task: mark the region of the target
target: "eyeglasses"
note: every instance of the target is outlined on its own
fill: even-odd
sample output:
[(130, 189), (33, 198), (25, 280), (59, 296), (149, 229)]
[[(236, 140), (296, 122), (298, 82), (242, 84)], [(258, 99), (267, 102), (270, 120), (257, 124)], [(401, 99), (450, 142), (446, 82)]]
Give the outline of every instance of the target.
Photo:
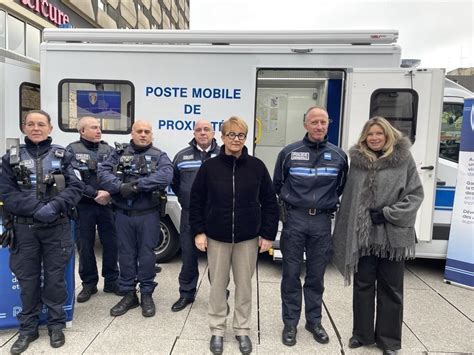
[(237, 136), (238, 140), (242, 140), (246, 139), (246, 134), (244, 133), (240, 133), (230, 132), (225, 135), (225, 136), (232, 140), (234, 140)]
[(212, 129), (209, 127), (204, 127), (202, 128), (198, 128), (194, 130), (194, 131), (198, 133), (201, 132), (207, 132), (205, 133), (211, 132)]

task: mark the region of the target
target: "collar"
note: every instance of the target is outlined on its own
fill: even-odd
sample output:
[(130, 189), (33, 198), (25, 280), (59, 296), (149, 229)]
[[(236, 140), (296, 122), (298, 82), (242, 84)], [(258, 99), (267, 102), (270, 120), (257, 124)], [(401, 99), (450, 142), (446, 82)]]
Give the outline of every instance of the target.
[(88, 149), (93, 150), (97, 150), (99, 148), (100, 142), (95, 143), (85, 139), (86, 138), (80, 137), (80, 142)]
[(323, 141), (318, 142), (314, 142), (309, 139), (308, 134), (309, 133), (306, 133), (303, 139), (303, 143), (307, 146), (311, 148), (318, 149), (322, 147), (325, 147), (328, 141), (328, 136), (326, 135), (323, 140)]
[(137, 153), (141, 153), (146, 151), (152, 147), (152, 143), (144, 147), (137, 146), (133, 141), (134, 140), (130, 140), (130, 144), (133, 150)]
[(42, 141), (37, 144), (33, 143), (28, 137), (25, 137), (25, 142), (27, 151), (32, 155), (38, 157), (46, 153), (50, 149), (52, 142), (52, 138), (48, 137), (46, 140)]
[(215, 138), (212, 139), (211, 143), (207, 149), (205, 150), (202, 149), (197, 143), (194, 137), (189, 143), (189, 145), (193, 147), (199, 151), (204, 152), (208, 152), (212, 151), (217, 147), (217, 143)]
[(235, 156), (231, 155), (227, 155), (225, 152), (225, 147), (223, 144), (220, 149), (220, 153), (218, 156), (225, 162), (229, 164), (233, 164), (234, 163), (239, 164), (247, 159), (248, 155), (248, 150), (246, 146), (244, 144), (241, 155), (237, 158)]

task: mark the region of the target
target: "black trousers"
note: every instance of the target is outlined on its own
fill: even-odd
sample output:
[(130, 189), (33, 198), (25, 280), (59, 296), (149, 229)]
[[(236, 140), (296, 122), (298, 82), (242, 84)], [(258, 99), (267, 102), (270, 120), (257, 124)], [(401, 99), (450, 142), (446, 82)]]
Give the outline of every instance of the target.
[(199, 275), (198, 262), (198, 250), (195, 245), (194, 238), (191, 233), (189, 222), (189, 210), (184, 208), (183, 208), (181, 212), (180, 235), (180, 240), (182, 260), (182, 265), (179, 277), (179, 288), (180, 296), (194, 301)]
[[(400, 350), (401, 342), (403, 315), (403, 293), (404, 261), (392, 261), (374, 256), (367, 256), (359, 258), (358, 271), (354, 276), (353, 295), (353, 336), (365, 345), (376, 343), (381, 349), (390, 350)], [(374, 326), (374, 314), (375, 316), (375, 329)]]
[[(20, 335), (35, 335), (38, 331), (39, 316), (42, 309), (42, 304), (46, 305), (48, 309), (47, 325), (49, 330), (56, 329), (61, 329), (65, 327), (66, 315), (63, 307), (67, 299), (67, 291), (65, 277), (66, 266), (71, 257), (73, 250), (73, 242), (71, 237), (69, 222), (45, 227), (22, 224), (14, 224), (15, 238), (10, 257), (10, 268), (18, 279), (21, 290), (22, 311), (17, 315), (20, 325)], [(41, 279), (42, 267), (44, 279)]]

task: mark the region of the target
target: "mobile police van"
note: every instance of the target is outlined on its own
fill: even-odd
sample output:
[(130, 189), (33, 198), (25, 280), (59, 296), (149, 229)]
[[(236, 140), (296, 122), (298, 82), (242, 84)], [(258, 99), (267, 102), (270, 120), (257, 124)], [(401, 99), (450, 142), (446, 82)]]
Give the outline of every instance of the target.
[[(155, 145), (173, 157), (192, 137), (194, 121), (207, 118), (212, 124), (219, 140), (220, 124), (234, 114), (248, 121), (249, 129), (247, 145), (250, 152), (264, 161), (272, 173), (278, 152), (286, 145), (304, 137), (303, 114), (309, 106), (318, 105), (326, 106), (331, 119), (328, 135), (330, 141), (346, 150), (355, 143), (365, 121), (375, 115), (384, 116), (413, 141), (412, 151), (425, 189), (425, 199), (419, 212), (416, 226), (419, 243), (431, 246), (444, 80), (443, 69), (400, 68), (401, 50), (396, 43), (398, 32), (390, 30), (378, 31), (351, 31), (237, 32), (68, 29), (45, 29), (41, 49), (41, 106), (56, 120), (54, 138), (56, 143), (66, 145), (77, 138), (76, 123), (84, 114), (100, 118), (105, 139), (110, 143), (127, 141), (134, 119), (143, 119), (153, 122)], [(180, 207), (175, 197), (170, 195), (167, 207), (167, 216), (162, 222), (163, 242), (157, 251), (160, 260), (165, 261), (175, 255), (179, 248), (178, 238)], [(8, 138), (15, 130), (8, 130)]]

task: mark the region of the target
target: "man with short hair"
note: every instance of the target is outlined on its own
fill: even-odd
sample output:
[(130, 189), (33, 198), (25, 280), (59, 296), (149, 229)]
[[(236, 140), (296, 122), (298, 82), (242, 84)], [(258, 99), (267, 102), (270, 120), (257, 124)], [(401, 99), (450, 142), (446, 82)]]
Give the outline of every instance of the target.
[(189, 146), (177, 153), (173, 161), (174, 168), (173, 181), (171, 186), (182, 208), (181, 212), (180, 231), (180, 238), (182, 261), (182, 267), (179, 276), (179, 287), (180, 297), (172, 306), (172, 311), (177, 312), (183, 310), (186, 306), (194, 301), (199, 274), (198, 265), (198, 253), (194, 241), (194, 236), (191, 234), (189, 220), (190, 195), (192, 186), (197, 173), (202, 163), (208, 159), (219, 154), (220, 149), (214, 137), (215, 133), (209, 121), (205, 120), (200, 120), (195, 123), (194, 130), (194, 138), (189, 142)]
[(101, 139), (102, 135), (99, 119), (92, 117), (86, 116), (79, 119), (77, 127), (81, 138), (65, 147), (74, 157), (71, 163), (80, 174), (81, 178), (85, 185), (83, 196), (77, 207), (79, 218), (79, 233), (76, 240), (79, 254), (79, 272), (82, 282), (82, 289), (76, 298), (79, 303), (88, 301), (93, 294), (97, 293), (97, 284), (99, 279), (94, 248), (97, 229), (102, 247), (102, 275), (104, 279), (104, 292), (119, 294), (117, 283), (118, 274), (117, 255), (117, 242), (113, 219), (113, 213), (109, 205), (111, 198), (108, 192), (100, 188), (97, 178), (97, 171), (98, 167), (114, 149)]
[[(153, 145), (153, 133), (151, 123), (139, 120), (133, 124), (130, 144), (117, 145), (115, 149), (109, 157), (99, 168), (99, 182), (102, 187), (111, 194), (115, 210), (115, 224), (118, 240), (118, 253), (120, 269), (119, 282), (119, 288), (125, 295), (110, 311), (111, 316), (121, 316), (131, 309), (141, 305), (143, 317), (151, 317), (155, 315), (155, 306), (152, 295), (156, 286), (154, 279), (156, 275), (155, 268), (156, 257), (153, 249), (159, 244), (160, 234), (160, 211), (161, 195), (172, 180), (173, 169), (172, 164), (167, 155)], [(136, 280), (139, 284), (141, 296), (140, 304), (136, 292)]]
[(348, 169), (347, 156), (342, 150), (329, 142), (327, 138), (329, 119), (327, 111), (322, 107), (315, 106), (308, 109), (304, 117), (304, 126), (307, 132), (303, 140), (289, 145), (280, 152), (275, 167), (273, 182), (277, 193), (283, 206), (283, 229), (280, 240), (283, 261), (282, 266), (281, 296), (282, 300), (282, 315), (284, 326), (282, 337), (283, 345), (292, 346), (296, 344), (297, 326), (300, 318), (302, 303), (302, 290), (300, 275), (304, 252), (306, 252), (306, 274), (304, 286), (306, 329), (313, 334), (314, 339), (318, 342), (324, 344), (329, 342), (329, 337), (321, 323), (322, 298), (324, 289), (324, 274), (332, 252), (331, 227), (331, 218), (338, 205), (344, 186)]
[(21, 288), (21, 298), (22, 308), (17, 317), (20, 324), (19, 336), (10, 349), (11, 354), (18, 354), (24, 352), (30, 344), (39, 337), (38, 326), (42, 305), (46, 305), (48, 309), (47, 325), (50, 338), (50, 345), (55, 349), (65, 344), (64, 330), (66, 321), (66, 314), (63, 307), (68, 297), (65, 278), (65, 270), (73, 252), (73, 245), (69, 217), (71, 209), (79, 202), (84, 186), (76, 176), (70, 162), (72, 158), (62, 147), (52, 144), (52, 140), (49, 136), (52, 130), (51, 119), (47, 112), (40, 110), (27, 112), (21, 129), (25, 135), (25, 144), (13, 147), (3, 156), (0, 168), (0, 198), (3, 202), (6, 211), (12, 216), (14, 236), (10, 246), (10, 268), (18, 280)]

